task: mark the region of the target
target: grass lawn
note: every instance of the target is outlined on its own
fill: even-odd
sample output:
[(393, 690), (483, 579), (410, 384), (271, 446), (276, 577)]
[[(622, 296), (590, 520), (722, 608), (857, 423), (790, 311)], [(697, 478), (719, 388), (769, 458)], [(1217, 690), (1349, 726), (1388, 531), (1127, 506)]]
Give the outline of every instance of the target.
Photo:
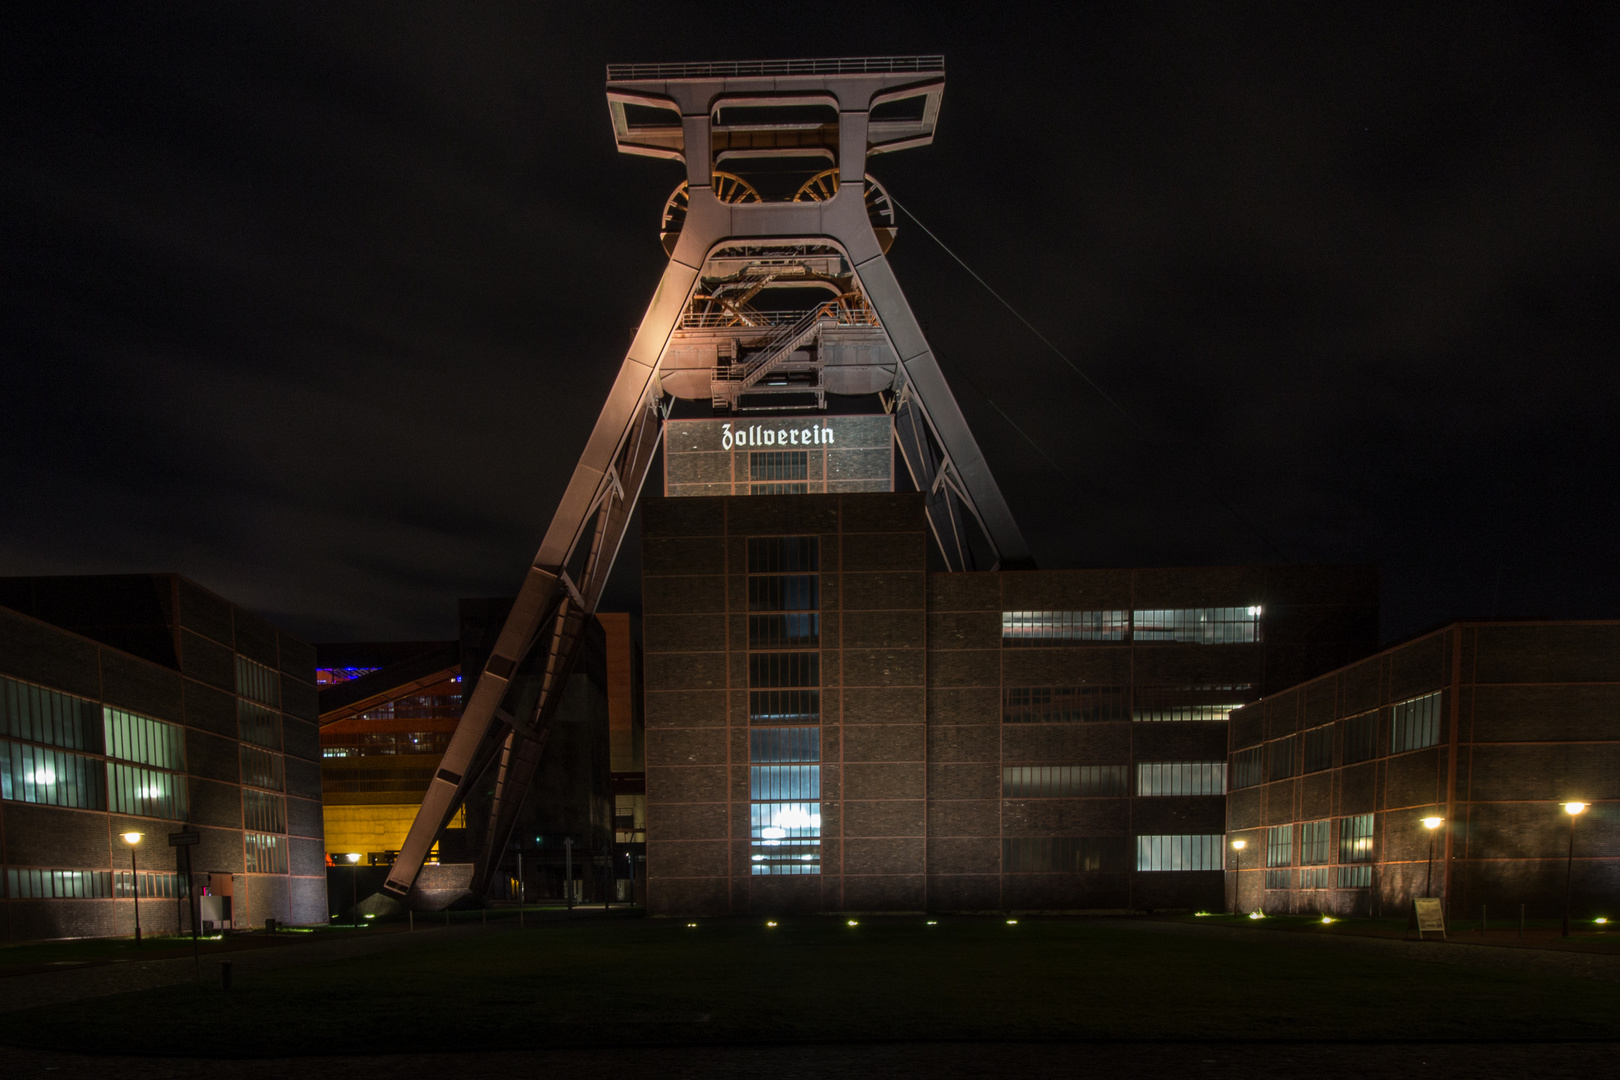
[(919, 918), (864, 918), (854, 928), (831, 918), (705, 921), (696, 927), (664, 920), (550, 921), (529, 928), (428, 942), (355, 959), (257, 973), (240, 972), (233, 991), (186, 985), (0, 1016), (0, 1043), (81, 1050), (229, 1056), (649, 1043), (885, 1040), (1296, 1039), (1568, 1039), (1620, 1037), (1620, 984), (1587, 980), (1534, 977), (1322, 947), (1293, 947), (1266, 934), (1235, 942), (1140, 930), (1111, 921), (944, 919), (931, 926)]

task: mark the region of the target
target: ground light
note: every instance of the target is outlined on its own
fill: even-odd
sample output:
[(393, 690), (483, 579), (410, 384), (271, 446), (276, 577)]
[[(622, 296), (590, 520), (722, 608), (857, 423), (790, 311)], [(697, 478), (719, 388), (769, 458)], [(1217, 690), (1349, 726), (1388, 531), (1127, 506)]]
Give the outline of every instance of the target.
[(1019, 924), (1017, 919), (1006, 919), (1006, 924), (1010, 926)]
[[(938, 920), (927, 920), (925, 925), (932, 926), (938, 925)], [(1602, 919), (1598, 921), (1603, 921)]]
[(694, 922), (691, 922), (687, 924), (687, 928), (697, 928), (698, 924)]
[(1262, 911), (1257, 910), (1250, 913), (1248, 917), (1252, 920), (1257, 920), (1262, 919), (1265, 917)]
[(1604, 917), (1599, 917), (1594, 920), (1596, 924), (1601, 925), (1607, 924), (1608, 920)]
[(767, 921), (766, 926), (768, 928), (775, 928), (778, 924), (774, 921)]
[(1336, 921), (1331, 917), (1327, 916), (1323, 916), (1320, 921), (1324, 924), (1331, 924)]
[(847, 921), (847, 926), (851, 927), (855, 927), (859, 925), (857, 920), (852, 919)]

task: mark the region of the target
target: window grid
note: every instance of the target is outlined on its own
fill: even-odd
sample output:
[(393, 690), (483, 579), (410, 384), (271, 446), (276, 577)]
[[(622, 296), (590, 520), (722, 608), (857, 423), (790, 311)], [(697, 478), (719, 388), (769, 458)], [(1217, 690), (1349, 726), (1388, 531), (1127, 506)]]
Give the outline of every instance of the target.
[(753, 802), (751, 806), (751, 874), (758, 876), (781, 875), (811, 875), (820, 873), (820, 839), (821, 819), (819, 802)]
[(758, 728), (750, 731), (750, 763), (795, 763), (820, 761), (820, 729), (816, 727), (780, 727), (776, 728)]
[(1267, 831), (1266, 866), (1271, 867), (1284, 867), (1293, 865), (1293, 824), (1271, 826)]
[(751, 484), (749, 493), (753, 495), (806, 494), (810, 491), (807, 482), (765, 482)]
[(1369, 863), (1373, 861), (1374, 845), (1374, 814), (1364, 814), (1339, 818), (1339, 863)]
[(1269, 764), (1267, 778), (1272, 781), (1293, 777), (1296, 772), (1296, 756), (1297, 736), (1291, 736), (1273, 741), (1269, 747)]
[(1285, 868), (1280, 869), (1268, 869), (1265, 873), (1265, 889), (1270, 890), (1286, 890), (1292, 887), (1293, 870)]
[(1392, 709), (1391, 754), (1435, 746), (1439, 743), (1441, 693), (1437, 691), (1395, 704)]
[(6, 896), (15, 899), (55, 899), (108, 898), (112, 896), (111, 872), (107, 871), (64, 870), (12, 868), (6, 872)]
[(1127, 868), (1127, 838), (1122, 837), (1083, 837), (1079, 838), (1041, 837), (1004, 838), (1002, 845), (1002, 869), (1004, 873), (1065, 873), (1124, 872)]
[(1064, 766), (1032, 765), (1028, 766), (1004, 766), (1002, 780), (1002, 798), (1043, 798), (1122, 797), (1128, 795), (1128, 765)]
[(1304, 733), (1304, 758), (1303, 773), (1310, 773), (1324, 770), (1332, 767), (1333, 759), (1333, 741), (1334, 725), (1329, 724), (1324, 726), (1312, 729)]
[(750, 481), (802, 481), (808, 478), (808, 455), (806, 451), (753, 451), (749, 453)]
[(1299, 861), (1302, 866), (1313, 866), (1331, 863), (1330, 820), (1324, 820), (1305, 822), (1300, 824), (1300, 848)]
[[(140, 871), (135, 877), (140, 899), (177, 899), (187, 895), (185, 875), (174, 873)], [(130, 871), (117, 871), (113, 873), (115, 898), (130, 899), (133, 891)]]
[(1342, 889), (1367, 888), (1371, 886), (1372, 865), (1342, 865), (1337, 867), (1337, 887)]
[(818, 687), (820, 681), (819, 652), (765, 652), (749, 654), (749, 684), (751, 689), (765, 689)]
[(752, 800), (776, 801), (801, 800), (819, 801), (820, 765), (792, 765), (770, 764), (750, 766), (750, 796)]
[(820, 618), (818, 612), (754, 615), (748, 616), (749, 636), (749, 648), (782, 648), (819, 647)]
[(242, 792), (244, 827), (249, 831), (265, 833), (286, 833), (286, 801), (284, 796), (267, 792), (244, 788)]
[(178, 821), (184, 821), (188, 815), (187, 785), (183, 776), (137, 766), (109, 762), (106, 767), (108, 776), (108, 805), (113, 812)]
[(1333, 868), (1326, 866), (1317, 866), (1299, 870), (1299, 889), (1325, 889), (1330, 888), (1331, 877)]
[(240, 746), (241, 782), (246, 785), (279, 791), (284, 790), (283, 764), (281, 755), (245, 744)]
[(1349, 764), (1369, 760), (1376, 756), (1376, 742), (1378, 723), (1378, 714), (1376, 710), (1340, 721), (1344, 729), (1343, 758), (1345, 764)]
[(106, 810), (106, 773), (104, 763), (96, 759), (63, 751), (8, 742), (0, 742), (0, 799), (68, 808)]
[(1140, 762), (1137, 766), (1137, 796), (1200, 796), (1225, 794), (1225, 762)]
[(1002, 611), (1002, 637), (1004, 646), (1049, 647), (1080, 641), (1126, 641), (1129, 634), (1129, 613), (1122, 610), (1099, 611)]
[(775, 689), (749, 691), (750, 723), (768, 724), (820, 723), (820, 691), (816, 689)]
[(819, 572), (819, 537), (753, 537), (746, 540), (747, 572), (769, 574)]
[(1137, 871), (1203, 871), (1224, 869), (1225, 835), (1206, 835), (1138, 835), (1137, 840)]
[(273, 750), (282, 750), (281, 721), (279, 713), (247, 700), (239, 700), (239, 738), (243, 742)]
[(1264, 746), (1258, 746), (1236, 752), (1233, 756), (1234, 775), (1233, 780), (1233, 789), (1240, 789), (1259, 785), (1264, 782)]
[(261, 704), (275, 708), (280, 708), (279, 676), (275, 670), (239, 655), (236, 659), (237, 694)]
[(288, 851), (286, 838), (282, 836), (251, 832), (244, 832), (245, 873), (288, 874)]
[(92, 753), (101, 753), (100, 708), (96, 702), (31, 683), (0, 677), (0, 734), (21, 740)]
[(105, 745), (107, 756), (171, 771), (184, 771), (183, 751), (184, 735), (181, 726), (107, 707), (103, 709)]
[(1006, 688), (1003, 692), (1003, 721), (1010, 723), (1075, 723), (1124, 721), (1128, 718), (1127, 689), (1122, 687), (1060, 686), (1056, 687), (1026, 687)]
[(1258, 605), (1245, 607), (1135, 610), (1132, 619), (1132, 640), (1137, 643), (1156, 642), (1175, 642), (1201, 644), (1224, 644), (1253, 643), (1261, 641), (1261, 609)]

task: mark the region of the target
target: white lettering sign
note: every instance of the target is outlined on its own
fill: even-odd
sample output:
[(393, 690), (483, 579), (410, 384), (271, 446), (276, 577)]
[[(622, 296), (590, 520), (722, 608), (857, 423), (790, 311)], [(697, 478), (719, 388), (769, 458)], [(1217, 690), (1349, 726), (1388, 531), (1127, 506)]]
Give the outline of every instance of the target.
[(734, 431), (732, 422), (724, 422), (722, 426), (721, 445), (724, 450), (730, 450), (735, 447), (766, 446), (791, 446), (829, 445), (835, 443), (835, 435), (832, 426), (813, 426), (795, 430), (783, 428), (772, 429), (758, 424), (751, 424)]

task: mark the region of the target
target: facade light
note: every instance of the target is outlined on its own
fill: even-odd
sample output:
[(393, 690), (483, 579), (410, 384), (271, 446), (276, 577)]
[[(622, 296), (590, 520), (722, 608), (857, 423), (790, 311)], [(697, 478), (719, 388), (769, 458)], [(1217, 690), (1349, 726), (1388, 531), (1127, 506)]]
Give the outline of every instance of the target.
[(1235, 850), (1240, 851), (1244, 850), (1247, 845), (1246, 841), (1241, 839), (1231, 841), (1231, 845)]
[(1580, 814), (1586, 809), (1588, 804), (1581, 802), (1569, 802), (1563, 805), (1565, 812), (1572, 816)]
[(136, 845), (141, 841), (143, 834), (135, 831), (122, 833), (122, 838), (127, 844)]
[(1426, 817), (1422, 819), (1422, 824), (1427, 828), (1431, 830), (1437, 829), (1445, 820), (1440, 817)]
[(359, 862), (361, 857), (360, 853), (348, 853), (343, 856), (347, 862), (351, 864), (355, 864)]

